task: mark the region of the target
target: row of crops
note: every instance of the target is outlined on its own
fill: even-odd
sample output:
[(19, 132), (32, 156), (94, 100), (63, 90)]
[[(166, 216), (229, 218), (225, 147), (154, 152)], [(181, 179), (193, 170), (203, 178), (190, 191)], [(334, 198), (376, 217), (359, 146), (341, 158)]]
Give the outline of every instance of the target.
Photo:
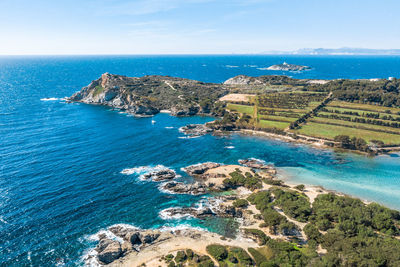
[(310, 106), (310, 102), (316, 104), (322, 101), (327, 95), (326, 93), (310, 92), (286, 92), (282, 93), (275, 93), (263, 95), (257, 98), (258, 106), (262, 108), (268, 108), (289, 109), (305, 109)]

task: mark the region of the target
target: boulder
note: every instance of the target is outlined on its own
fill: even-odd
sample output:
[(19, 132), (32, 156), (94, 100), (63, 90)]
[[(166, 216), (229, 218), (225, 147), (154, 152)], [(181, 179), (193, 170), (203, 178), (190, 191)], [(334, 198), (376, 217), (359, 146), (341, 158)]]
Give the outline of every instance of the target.
[(117, 259), (122, 256), (122, 251), (121, 244), (117, 241), (109, 239), (101, 239), (99, 243), (96, 248), (97, 253), (98, 251), (97, 257), (99, 261), (105, 264), (109, 264)]
[(151, 230), (147, 230), (145, 231), (140, 233), (140, 240), (141, 240), (143, 244), (150, 244), (154, 242), (160, 235), (160, 231)]

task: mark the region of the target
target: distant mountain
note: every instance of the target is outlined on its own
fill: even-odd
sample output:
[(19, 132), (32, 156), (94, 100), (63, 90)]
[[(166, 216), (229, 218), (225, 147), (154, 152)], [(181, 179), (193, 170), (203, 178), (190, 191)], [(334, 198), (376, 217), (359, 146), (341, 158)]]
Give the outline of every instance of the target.
[(400, 55), (400, 49), (379, 49), (357, 48), (352, 48), (345, 47), (341, 48), (334, 49), (326, 48), (306, 48), (300, 49), (293, 51), (267, 51), (261, 53), (263, 54), (282, 54), (305, 55)]

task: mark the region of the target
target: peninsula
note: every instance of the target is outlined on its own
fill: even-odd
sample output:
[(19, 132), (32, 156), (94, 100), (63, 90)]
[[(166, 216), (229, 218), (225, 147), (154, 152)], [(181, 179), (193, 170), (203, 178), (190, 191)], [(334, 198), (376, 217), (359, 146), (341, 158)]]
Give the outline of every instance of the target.
[(272, 136), (295, 142), (303, 142), (321, 146), (361, 151), (373, 154), (400, 149), (400, 80), (396, 78), (371, 80), (330, 80), (295, 79), (285, 76), (268, 76), (252, 77), (241, 75), (229, 79), (223, 83), (206, 83), (187, 79), (161, 76), (128, 77), (106, 73), (67, 100), (92, 104), (103, 105), (122, 110), (137, 116), (152, 116), (160, 112), (169, 112), (175, 116), (187, 116), (201, 114), (206, 114), (222, 118), (204, 126), (189, 126), (193, 135), (216, 132), (240, 131), (249, 134), (260, 134)]
[(193, 228), (173, 229), (141, 229), (126, 225), (115, 225), (97, 235), (98, 243), (96, 247), (85, 259), (87, 265), (106, 264), (113, 266), (293, 266), (398, 266), (400, 262), (400, 226), (400, 213), (374, 203), (365, 203), (358, 199), (330, 192), (317, 187), (287, 184), (277, 178), (275, 167), (256, 159), (239, 160), (239, 165), (226, 165), (210, 162), (185, 167), (183, 170), (195, 180), (191, 185), (173, 181), (175, 177), (175, 170), (162, 169), (145, 174), (144, 178), (159, 182), (162, 190), (168, 189), (171, 194), (199, 194), (207, 196), (208, 203), (191, 207), (176, 207), (168, 208), (160, 212), (160, 217), (167, 219), (172, 218), (193, 217), (204, 220), (210, 217), (219, 217), (234, 220), (239, 224), (238, 231), (233, 238)]

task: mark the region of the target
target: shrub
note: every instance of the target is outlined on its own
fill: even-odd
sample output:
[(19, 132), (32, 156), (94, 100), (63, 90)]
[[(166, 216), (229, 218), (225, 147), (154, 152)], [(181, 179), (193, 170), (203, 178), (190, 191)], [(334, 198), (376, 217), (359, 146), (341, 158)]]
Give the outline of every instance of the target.
[(322, 240), (322, 235), (319, 231), (315, 225), (308, 223), (303, 229), (304, 232), (309, 240), (313, 240), (318, 243), (320, 243)]
[(178, 251), (176, 257), (175, 255), (175, 260), (178, 264), (179, 262), (183, 262), (185, 261), (187, 257), (184, 251)]
[(226, 259), (228, 255), (228, 251), (227, 250), (224, 246), (216, 244), (211, 244), (213, 245), (208, 245), (206, 248), (207, 252), (215, 259), (218, 261), (222, 261)]
[(258, 229), (244, 229), (244, 233), (247, 235), (249, 235), (256, 239), (259, 245), (264, 245), (270, 238), (262, 231)]
[(248, 253), (243, 249), (238, 247), (232, 247), (231, 249), (230, 247), (230, 252), (235, 254), (241, 265), (246, 266), (252, 265), (253, 263), (252, 259)]
[(233, 202), (233, 206), (237, 208), (243, 208), (247, 207), (249, 203), (248, 202), (246, 199), (238, 199)]
[(305, 188), (306, 187), (302, 184), (295, 186), (295, 190), (296, 189), (300, 191), (303, 191)]
[(249, 253), (252, 255), (255, 261), (257, 266), (261, 266), (262, 263), (264, 263), (268, 262), (267, 258), (261, 253), (256, 249), (254, 248), (248, 248)]
[(187, 256), (189, 260), (192, 260), (194, 256), (194, 254), (193, 250), (189, 249), (185, 249), (187, 250), (185, 251)]

